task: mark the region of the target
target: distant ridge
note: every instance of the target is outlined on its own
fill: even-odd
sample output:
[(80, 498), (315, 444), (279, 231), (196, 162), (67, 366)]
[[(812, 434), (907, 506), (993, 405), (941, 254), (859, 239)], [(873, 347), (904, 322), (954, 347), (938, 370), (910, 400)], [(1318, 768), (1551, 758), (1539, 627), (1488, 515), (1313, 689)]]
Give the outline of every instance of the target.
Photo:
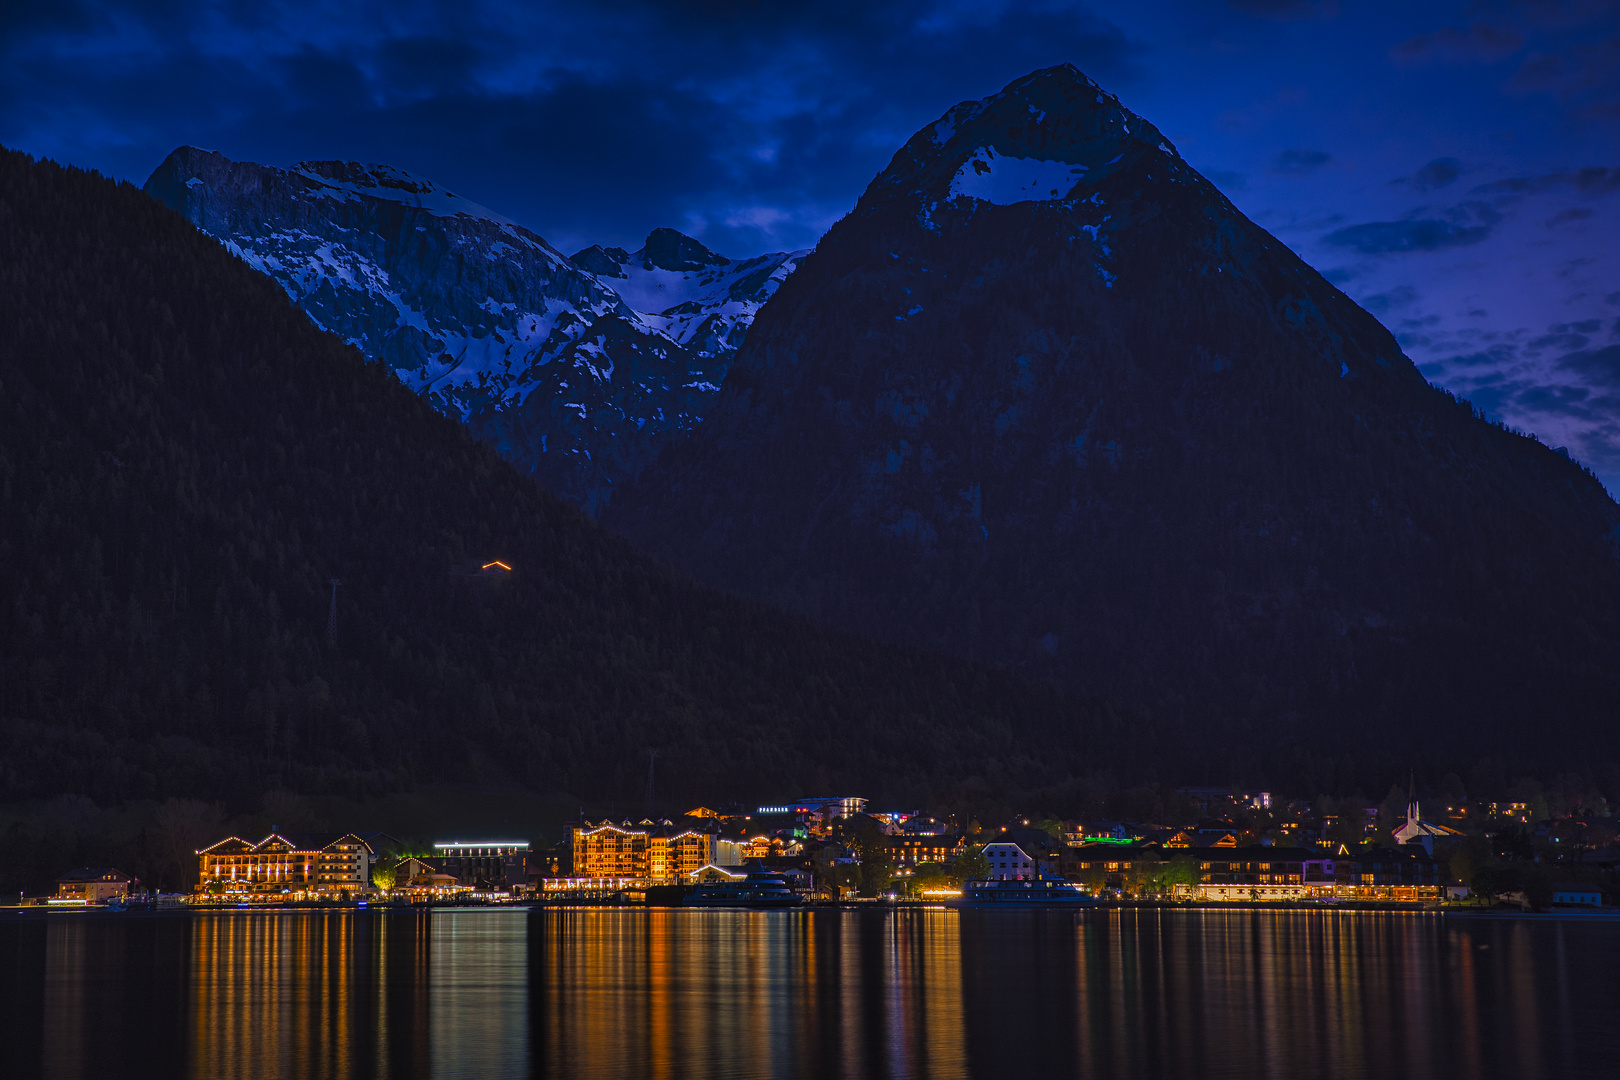
[(655, 229), (639, 252), (590, 247), (570, 260), (536, 233), (431, 182), (387, 165), (315, 160), (286, 169), (230, 160), (215, 152), (181, 146), (153, 172), (144, 189), (277, 281), (312, 320), (389, 366), (401, 380), (552, 490), (594, 514), (610, 499), (614, 485), (637, 474), (663, 445), (701, 422), (757, 310), (794, 268), (803, 252), (775, 253), (739, 261), (724, 257), (672, 229)]

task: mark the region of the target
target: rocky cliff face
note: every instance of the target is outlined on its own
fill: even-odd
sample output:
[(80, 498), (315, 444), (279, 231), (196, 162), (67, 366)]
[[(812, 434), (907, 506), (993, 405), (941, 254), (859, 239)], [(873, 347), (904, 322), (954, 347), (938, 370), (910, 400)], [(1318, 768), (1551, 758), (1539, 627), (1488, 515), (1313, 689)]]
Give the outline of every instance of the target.
[(640, 252), (590, 248), (570, 260), (535, 233), (425, 180), (386, 166), (311, 161), (287, 170), (231, 161), (218, 154), (184, 146), (169, 156), (148, 181), (145, 189), (279, 282), (314, 322), (389, 365), (402, 380), (551, 488), (594, 513), (605, 504), (615, 484), (636, 474), (664, 443), (699, 424), (758, 308), (792, 270), (800, 253), (779, 253), (738, 262), (672, 230), (656, 230)]
[(620, 494), (606, 520), (637, 542), (706, 580), (824, 617), (858, 631), (1001, 661), (1201, 723), (1277, 721), (1301, 731), (1379, 719), (1419, 740), (1456, 737), (1466, 719), (1495, 724), (1549, 711), (1595, 723), (1618, 688), (1616, 506), (1587, 472), (1542, 445), (1481, 420), (1468, 405), (1427, 384), (1384, 327), (1232, 206), (1153, 127), (1072, 67), (1038, 71), (984, 101), (963, 103), (911, 139), (759, 317), (704, 428)]

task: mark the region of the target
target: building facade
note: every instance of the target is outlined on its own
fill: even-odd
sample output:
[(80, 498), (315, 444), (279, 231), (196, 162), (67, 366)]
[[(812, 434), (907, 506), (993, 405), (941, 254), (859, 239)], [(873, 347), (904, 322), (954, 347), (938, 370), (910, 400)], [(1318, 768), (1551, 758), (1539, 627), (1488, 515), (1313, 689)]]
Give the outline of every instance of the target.
[(1093, 888), (1133, 895), (1158, 894), (1198, 900), (1271, 901), (1317, 899), (1428, 901), (1442, 898), (1444, 891), (1438, 864), (1419, 846), (1330, 855), (1313, 848), (1269, 846), (1235, 847), (1173, 847), (1150, 843), (1123, 845), (1093, 843), (1070, 849), (1061, 866), (1062, 874), (1071, 881)]
[(884, 845), (891, 860), (896, 867), (914, 867), (920, 864), (932, 862), (950, 862), (965, 850), (965, 843), (962, 834), (903, 834), (885, 838)]
[(299, 844), (281, 834), (273, 833), (256, 843), (232, 836), (197, 852), (199, 872), (197, 892), (202, 893), (299, 900), (353, 894), (369, 889), (373, 852), (363, 840), (351, 834), (317, 844)]
[(127, 897), (132, 883), (130, 876), (116, 869), (103, 867), (85, 867), (70, 872), (56, 879), (57, 891), (56, 899), (89, 903), (104, 903), (110, 900), (120, 900)]
[(1035, 829), (1007, 829), (983, 847), (982, 853), (989, 865), (988, 878), (992, 880), (1033, 880), (1039, 876), (1057, 876), (1066, 846), (1044, 831)]
[(1433, 901), (1442, 899), (1445, 891), (1438, 864), (1421, 848), (1415, 845), (1400, 850), (1377, 849), (1356, 854), (1325, 855), (1313, 849), (1281, 848), (1194, 849), (1193, 855), (1199, 859), (1199, 880), (1196, 886), (1177, 886), (1177, 894), (1212, 900), (1282, 900), (1302, 898), (1357, 900)]
[(316, 861), (316, 891), (325, 893), (360, 892), (370, 885), (370, 869), (374, 859), (374, 853), (368, 844), (352, 833), (320, 845)]
[(705, 866), (718, 863), (718, 847), (712, 825), (698, 818), (678, 825), (667, 820), (656, 822), (646, 819), (639, 823), (605, 821), (594, 824), (588, 821), (576, 825), (573, 830), (573, 874), (578, 879), (621, 879), (666, 883), (689, 880), (692, 874)]
[(450, 875), (462, 886), (485, 891), (504, 891), (527, 886), (531, 845), (528, 840), (464, 841), (435, 842), (432, 862), (442, 874)]
[(303, 848), (279, 834), (273, 833), (255, 843), (236, 837), (229, 837), (197, 853), (199, 860), (199, 893), (280, 895), (289, 894), (295, 898), (311, 897), (316, 891), (321, 851)]

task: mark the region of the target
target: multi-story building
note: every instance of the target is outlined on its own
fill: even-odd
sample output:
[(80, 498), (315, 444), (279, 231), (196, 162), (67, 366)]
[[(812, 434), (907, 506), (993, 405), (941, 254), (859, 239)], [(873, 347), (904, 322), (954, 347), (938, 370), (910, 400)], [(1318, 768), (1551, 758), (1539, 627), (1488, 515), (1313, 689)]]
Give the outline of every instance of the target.
[(466, 841), (435, 842), (432, 864), (437, 866), (440, 872), (454, 877), (460, 885), (477, 889), (497, 891), (523, 887), (527, 884), (531, 846), (528, 840)]
[(1004, 831), (981, 850), (989, 865), (988, 877), (993, 880), (1031, 880), (1041, 876), (1054, 875), (1058, 872), (1065, 846), (1049, 834), (1039, 829), (1009, 829)]
[(109, 900), (120, 900), (127, 897), (132, 883), (130, 876), (114, 868), (98, 867), (86, 867), (75, 870), (56, 879), (58, 900), (92, 903), (103, 903)]
[(639, 823), (604, 821), (595, 825), (586, 820), (573, 828), (573, 872), (577, 879), (630, 879), (654, 882), (676, 882), (688, 879), (700, 868), (717, 862), (717, 846), (712, 824), (699, 819), (678, 825), (666, 819), (658, 822), (646, 819)]
[(963, 834), (904, 834), (885, 838), (884, 846), (895, 867), (911, 867), (930, 862), (949, 862), (966, 849)]
[(1204, 899), (1270, 900), (1312, 897), (1358, 900), (1429, 901), (1442, 898), (1444, 891), (1438, 865), (1425, 851), (1415, 846), (1398, 850), (1378, 849), (1357, 854), (1328, 855), (1313, 849), (1271, 847), (1193, 850), (1192, 854), (1198, 861), (1198, 885), (1177, 887), (1177, 892)]
[(1321, 853), (1310, 849), (1259, 846), (1243, 848), (1212, 847), (1192, 850), (1191, 854), (1197, 860), (1198, 882), (1194, 887), (1204, 899), (1257, 900), (1292, 899), (1310, 895), (1319, 883), (1306, 880), (1311, 861), (1320, 859)]
[(316, 865), (316, 891), (325, 893), (360, 892), (370, 885), (370, 869), (376, 857), (369, 844), (354, 834), (345, 834), (334, 839), (312, 843), (312, 847), (318, 846)]
[(273, 833), (256, 843), (232, 836), (197, 852), (199, 860), (199, 892), (221, 892), (231, 894), (290, 894), (294, 899), (312, 895), (316, 892), (320, 851), (304, 848), (279, 834)]
[(256, 843), (232, 836), (197, 852), (199, 863), (198, 892), (279, 896), (294, 900), (359, 892), (368, 888), (373, 853), (367, 843), (350, 833), (324, 842), (300, 844), (274, 832)]
[(1232, 847), (1163, 847), (1152, 843), (1126, 846), (1096, 843), (1070, 848), (1060, 870), (1071, 880), (1096, 888), (1130, 893), (1144, 890), (1167, 891), (1179, 897), (1202, 900), (1271, 901), (1312, 897), (1359, 900), (1430, 900), (1440, 898), (1443, 891), (1437, 864), (1421, 848), (1381, 849), (1359, 854), (1328, 855), (1318, 849), (1274, 846)]

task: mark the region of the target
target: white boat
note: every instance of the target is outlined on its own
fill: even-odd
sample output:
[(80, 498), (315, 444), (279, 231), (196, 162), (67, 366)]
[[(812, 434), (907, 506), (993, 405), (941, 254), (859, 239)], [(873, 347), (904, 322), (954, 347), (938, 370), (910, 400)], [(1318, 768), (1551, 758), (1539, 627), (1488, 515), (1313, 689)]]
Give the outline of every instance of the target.
[(684, 902), (689, 906), (706, 906), (760, 908), (777, 908), (798, 906), (802, 902), (800, 897), (792, 892), (785, 879), (779, 874), (766, 871), (751, 871), (739, 880), (701, 883), (695, 886)]
[(1063, 880), (1037, 877), (1023, 880), (970, 880), (964, 884), (961, 905), (966, 906), (1058, 906), (1080, 908), (1095, 907), (1099, 900), (1077, 886)]

